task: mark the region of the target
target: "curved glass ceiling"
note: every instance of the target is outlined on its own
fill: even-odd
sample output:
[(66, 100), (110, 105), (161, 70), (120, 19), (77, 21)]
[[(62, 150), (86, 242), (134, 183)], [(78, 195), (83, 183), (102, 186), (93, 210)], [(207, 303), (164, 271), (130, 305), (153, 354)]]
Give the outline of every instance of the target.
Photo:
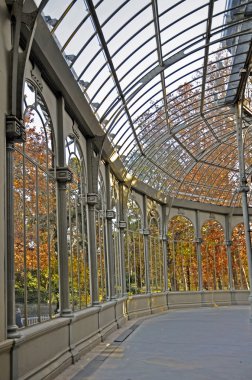
[[(252, 20), (252, 1), (232, 0), (116, 0), (49, 0), (43, 16), (65, 59), (98, 120), (114, 147), (116, 156), (120, 158), (130, 174), (140, 179), (156, 189), (174, 197), (229, 206), (239, 206), (240, 197), (236, 190), (238, 186), (238, 170), (234, 104), (239, 87), (241, 70), (248, 61), (250, 49)], [(244, 130), (246, 134), (246, 169), (249, 176), (251, 164), (250, 132), (251, 116), (247, 111), (244, 115)]]

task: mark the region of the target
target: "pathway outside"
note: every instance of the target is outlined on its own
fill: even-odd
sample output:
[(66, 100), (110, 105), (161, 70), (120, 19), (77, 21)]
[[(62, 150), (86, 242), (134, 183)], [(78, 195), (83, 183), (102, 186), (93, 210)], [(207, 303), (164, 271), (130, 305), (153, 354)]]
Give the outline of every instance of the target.
[(77, 363), (58, 376), (56, 380), (189, 380), (252, 380), (252, 324), (249, 320), (249, 307), (236, 306), (234, 307), (223, 307), (168, 311), (161, 315), (129, 322), (125, 327), (112, 334), (108, 339), (86, 355)]

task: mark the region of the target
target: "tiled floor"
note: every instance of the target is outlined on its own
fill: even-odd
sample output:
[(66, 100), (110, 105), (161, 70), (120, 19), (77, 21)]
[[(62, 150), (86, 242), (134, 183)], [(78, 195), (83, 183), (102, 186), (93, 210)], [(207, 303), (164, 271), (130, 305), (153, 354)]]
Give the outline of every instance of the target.
[(252, 324), (249, 320), (249, 312), (248, 307), (230, 307), (208, 308), (170, 311), (161, 315), (141, 320), (132, 321), (123, 328), (112, 334), (108, 339), (82, 358), (74, 365), (68, 368), (65, 372), (58, 376), (56, 380), (80, 380), (84, 379), (95, 380), (252, 380)]

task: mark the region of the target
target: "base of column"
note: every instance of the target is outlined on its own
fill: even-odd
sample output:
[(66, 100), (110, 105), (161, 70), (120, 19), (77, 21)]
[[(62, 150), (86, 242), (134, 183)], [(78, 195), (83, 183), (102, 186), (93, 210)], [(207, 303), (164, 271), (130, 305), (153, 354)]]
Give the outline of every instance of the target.
[(93, 303), (92, 301), (92, 306), (100, 306), (100, 302), (98, 301), (94, 301)]
[(19, 330), (17, 325), (11, 325), (7, 327), (7, 338), (10, 339), (16, 339), (21, 337), (21, 334)]
[(65, 309), (61, 311), (60, 312), (60, 316), (66, 318), (66, 317), (68, 318), (72, 318), (74, 315), (71, 309)]

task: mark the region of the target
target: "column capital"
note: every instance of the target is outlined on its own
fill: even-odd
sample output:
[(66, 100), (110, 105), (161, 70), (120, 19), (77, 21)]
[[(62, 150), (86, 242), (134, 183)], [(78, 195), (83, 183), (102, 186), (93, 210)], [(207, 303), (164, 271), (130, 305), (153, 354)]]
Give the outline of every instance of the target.
[(71, 171), (68, 167), (57, 167), (56, 170), (56, 181), (60, 182), (58, 183), (63, 183), (72, 182), (73, 176), (73, 175)]
[(96, 193), (87, 193), (87, 204), (90, 205), (96, 205), (98, 202), (98, 194)]
[(26, 140), (26, 136), (25, 127), (23, 121), (18, 119), (15, 115), (7, 115), (6, 118), (6, 137), (7, 141), (18, 142), (25, 142)]
[(120, 229), (124, 229), (128, 226), (127, 225), (126, 221), (121, 220), (120, 222), (119, 220), (119, 227)]
[(111, 220), (116, 218), (116, 212), (113, 210), (106, 210), (106, 218), (107, 220)]

